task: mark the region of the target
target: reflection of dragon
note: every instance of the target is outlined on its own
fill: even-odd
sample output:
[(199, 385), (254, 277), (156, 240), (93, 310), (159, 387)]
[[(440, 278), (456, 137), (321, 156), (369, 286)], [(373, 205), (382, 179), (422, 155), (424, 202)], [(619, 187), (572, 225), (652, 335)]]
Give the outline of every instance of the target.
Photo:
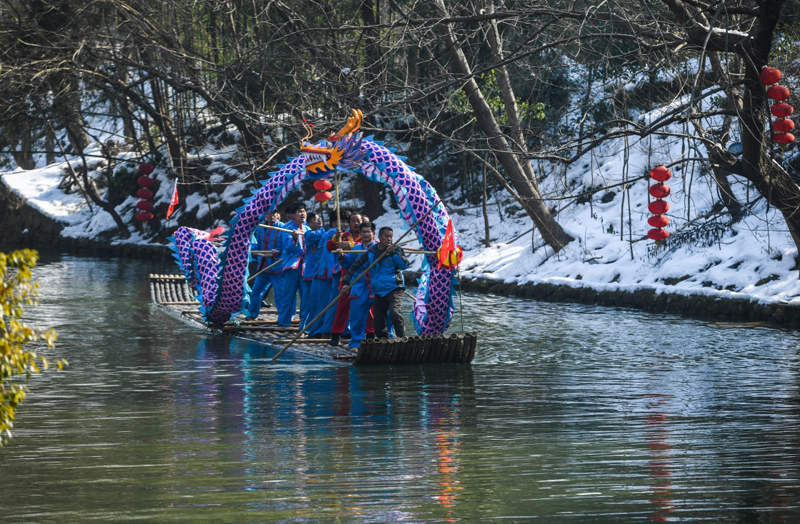
[[(381, 143), (363, 137), (358, 131), (362, 120), (361, 111), (353, 110), (352, 116), (338, 133), (331, 134), (328, 140), (313, 145), (303, 140), (301, 148), (301, 155), (280, 166), (245, 203), (232, 220), (224, 248), (219, 255), (206, 232), (186, 227), (179, 228), (173, 238), (176, 256), (189, 284), (198, 291), (203, 315), (207, 322), (217, 324), (230, 320), (231, 316), (245, 310), (249, 290), (247, 284), (250, 237), (264, 214), (272, 210), (307, 178), (317, 179), (330, 177), (337, 168), (359, 170), (369, 179), (389, 186), (393, 192), (404, 220), (411, 226), (424, 216), (416, 227), (416, 233), (425, 250), (435, 251), (442, 245), (449, 218), (434, 189), (399, 157)], [(412, 313), (412, 319), (419, 334), (442, 334), (448, 327), (453, 311), (454, 267), (438, 265), (436, 255), (426, 255), (425, 270), (420, 280)], [(435, 209), (426, 216), (434, 204)]]

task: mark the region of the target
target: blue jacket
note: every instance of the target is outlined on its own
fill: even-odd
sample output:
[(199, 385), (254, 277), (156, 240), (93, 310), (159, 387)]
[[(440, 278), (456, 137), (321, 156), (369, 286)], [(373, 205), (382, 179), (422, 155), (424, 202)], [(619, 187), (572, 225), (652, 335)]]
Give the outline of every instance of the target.
[[(260, 250), (265, 251), (275, 249), (281, 251), (282, 247), (280, 240), (280, 231), (261, 227), (257, 227), (252, 236), (250, 250)], [(277, 259), (270, 256), (253, 255), (258, 259), (258, 265), (255, 271), (260, 271), (269, 265), (273, 264)], [(283, 270), (281, 263), (266, 272), (268, 273), (280, 274)], [(276, 221), (273, 225), (277, 227), (284, 227), (284, 222)]]
[[(345, 279), (345, 283), (348, 284), (356, 279), (368, 266), (368, 264), (360, 266), (357, 268), (352, 267), (363, 257), (369, 253), (349, 253), (343, 256), (341, 263), (342, 269), (347, 271), (343, 278)], [(374, 296), (371, 290), (371, 271), (370, 274), (362, 278), (356, 282), (350, 292), (351, 297)], [(359, 250), (368, 249), (378, 244), (374, 241), (365, 247), (363, 244), (356, 244), (352, 250)]]
[(281, 232), (281, 240), (282, 244), (281, 251), (284, 262), (283, 267), (283, 271), (290, 270), (300, 270), (302, 272), (306, 254), (305, 243), (305, 232), (310, 231), (310, 227), (304, 223), (298, 227), (293, 221), (289, 221), (282, 226), (287, 229), (293, 229), (299, 231), (299, 236), (295, 240), (293, 235), (285, 232)]
[(333, 253), (326, 248), (328, 241), (332, 239), (338, 229), (332, 228), (323, 233), (318, 245), (317, 256), (317, 262), (315, 270), (315, 278), (325, 280), (333, 278), (333, 275), (342, 272), (340, 267), (337, 255)]
[(304, 236), (305, 237), (306, 251), (305, 265), (303, 270), (302, 277), (303, 281), (310, 281), (315, 277), (317, 261), (322, 251), (326, 251), (323, 246), (320, 246), (320, 240), (324, 234), (324, 230), (320, 228), (315, 231), (311, 230), (307, 231)]
[[(395, 246), (393, 253), (382, 258), (380, 262), (374, 265), (370, 270), (368, 278), (371, 291), (375, 296), (384, 296), (398, 288), (405, 289), (404, 283), (403, 270), (409, 267), (410, 263), (408, 258), (401, 247)], [(343, 279), (347, 284), (360, 273), (376, 261), (384, 252), (379, 249), (377, 243), (372, 243), (366, 253), (360, 255), (357, 260), (353, 261)]]

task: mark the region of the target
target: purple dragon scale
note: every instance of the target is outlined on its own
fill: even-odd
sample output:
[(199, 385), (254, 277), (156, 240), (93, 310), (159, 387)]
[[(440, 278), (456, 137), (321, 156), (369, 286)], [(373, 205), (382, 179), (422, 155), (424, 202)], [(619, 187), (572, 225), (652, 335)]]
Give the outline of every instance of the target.
[[(402, 218), (410, 227), (424, 216), (415, 229), (419, 241), (426, 250), (436, 251), (442, 244), (449, 216), (432, 187), (386, 147), (369, 139), (362, 139), (360, 134), (348, 134), (333, 144), (321, 142), (314, 146), (303, 144), (301, 154), (279, 169), (254, 195), (232, 220), (227, 240), (220, 255), (208, 239), (209, 233), (186, 227), (178, 228), (173, 239), (179, 262), (190, 285), (197, 290), (202, 300), (202, 311), (206, 322), (220, 324), (230, 320), (232, 316), (244, 310), (249, 289), (247, 285), (250, 239), (262, 216), (280, 203), (307, 178), (328, 178), (337, 168), (358, 169), (371, 179), (384, 182), (395, 194)], [(419, 334), (443, 334), (448, 327), (453, 313), (453, 267), (439, 267), (435, 256), (427, 255), (426, 271), (420, 281), (411, 317)]]

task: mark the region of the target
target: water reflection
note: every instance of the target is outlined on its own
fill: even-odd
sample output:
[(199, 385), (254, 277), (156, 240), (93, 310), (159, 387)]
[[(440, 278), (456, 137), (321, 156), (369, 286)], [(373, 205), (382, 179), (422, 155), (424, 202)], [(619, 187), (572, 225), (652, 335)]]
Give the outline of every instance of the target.
[(716, 522), (794, 522), (798, 514), (800, 435), (800, 336), (794, 331), (715, 324), (630, 311), (532, 302), (493, 296), (468, 296), (464, 303), (465, 323), (482, 334), (473, 366), (352, 367), (287, 353), (277, 365), (270, 362), (275, 349), (230, 337), (210, 336), (178, 322), (149, 306), (146, 273), (175, 271), (158, 263), (58, 256), (36, 269), (45, 294), (30, 320), (59, 328), (59, 349), (72, 363), (67, 373), (48, 375), (37, 381), (18, 421), (17, 440), (0, 454), (4, 483), (3, 509), (10, 522), (110, 520), (272, 522), (415, 522), (498, 521), (590, 522), (706, 520)]

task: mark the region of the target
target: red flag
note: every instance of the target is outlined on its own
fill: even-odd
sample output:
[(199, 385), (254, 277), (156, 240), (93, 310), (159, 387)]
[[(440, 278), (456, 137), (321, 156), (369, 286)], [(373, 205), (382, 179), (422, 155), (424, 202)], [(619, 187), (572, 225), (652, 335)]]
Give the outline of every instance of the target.
[(179, 202), (177, 189), (178, 183), (176, 179), (171, 199), (170, 204), (167, 211), (166, 217), (168, 220), (174, 210), (174, 208)]
[(438, 251), (439, 267), (440, 268), (444, 265), (449, 265), (448, 261), (451, 253), (455, 250), (454, 230), (451, 218), (448, 222), (442, 244)]

